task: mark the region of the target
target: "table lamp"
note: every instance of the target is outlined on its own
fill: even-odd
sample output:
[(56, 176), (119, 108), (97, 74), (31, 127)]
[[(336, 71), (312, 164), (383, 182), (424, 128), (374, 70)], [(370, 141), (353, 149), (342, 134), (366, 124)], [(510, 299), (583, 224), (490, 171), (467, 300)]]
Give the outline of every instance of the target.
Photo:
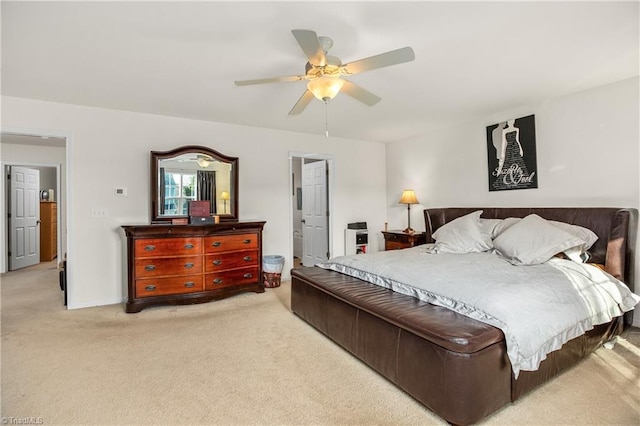
[(220, 196), (220, 199), (223, 200), (224, 204), (224, 214), (227, 214), (227, 200), (230, 200), (230, 196), (229, 192), (223, 190)]
[(410, 224), (410, 208), (412, 204), (420, 204), (416, 197), (414, 190), (404, 190), (398, 204), (407, 204), (408, 218), (408, 227), (402, 231), (405, 233), (410, 234), (416, 233), (411, 227)]

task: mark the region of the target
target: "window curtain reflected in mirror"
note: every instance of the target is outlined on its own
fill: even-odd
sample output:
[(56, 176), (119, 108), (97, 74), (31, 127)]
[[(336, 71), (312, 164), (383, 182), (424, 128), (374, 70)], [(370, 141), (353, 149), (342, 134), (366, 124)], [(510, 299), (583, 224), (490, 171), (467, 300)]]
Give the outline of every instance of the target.
[(159, 203), (160, 211), (160, 215), (164, 215), (165, 213), (165, 201), (164, 203), (165, 197), (165, 171), (163, 167), (160, 168), (159, 179), (160, 179), (159, 186), (159, 199), (162, 201)]
[(206, 200), (210, 201), (210, 208), (211, 214), (217, 214), (216, 191), (216, 171), (197, 171), (197, 176), (198, 200)]

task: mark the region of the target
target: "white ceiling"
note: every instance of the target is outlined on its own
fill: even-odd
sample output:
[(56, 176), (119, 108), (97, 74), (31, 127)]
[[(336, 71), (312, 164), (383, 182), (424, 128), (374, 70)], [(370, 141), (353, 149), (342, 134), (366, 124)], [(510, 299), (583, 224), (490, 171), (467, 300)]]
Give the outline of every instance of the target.
[(371, 108), (343, 94), (328, 103), (330, 135), (371, 141), (394, 142), (419, 135), (441, 125), (494, 114), (554, 97), (626, 79), (639, 74), (639, 2), (619, 2), (317, 2), (2, 2), (2, 91), (4, 95), (278, 129), (322, 135), (325, 129), (325, 105), (315, 99), (300, 116), (286, 115), (305, 90), (304, 81), (237, 87), (233, 81), (304, 73), (305, 58), (290, 29), (309, 29), (335, 40), (330, 53), (345, 63), (409, 45), (414, 49), (416, 61), (354, 75), (349, 79), (383, 99)]
[(44, 137), (32, 135), (7, 133), (3, 131), (0, 137), (0, 142), (2, 143), (17, 144), (53, 147), (66, 147), (66, 139), (59, 137)]

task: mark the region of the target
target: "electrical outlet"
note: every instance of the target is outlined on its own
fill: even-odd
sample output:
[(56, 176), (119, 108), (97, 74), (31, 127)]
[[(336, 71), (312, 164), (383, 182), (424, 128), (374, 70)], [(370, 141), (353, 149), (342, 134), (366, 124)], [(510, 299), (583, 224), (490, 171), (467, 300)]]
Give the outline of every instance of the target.
[(108, 216), (108, 211), (107, 209), (97, 208), (92, 208), (91, 211), (91, 218), (103, 218)]
[(114, 194), (117, 196), (126, 196), (127, 194), (127, 188), (125, 187), (114, 187)]

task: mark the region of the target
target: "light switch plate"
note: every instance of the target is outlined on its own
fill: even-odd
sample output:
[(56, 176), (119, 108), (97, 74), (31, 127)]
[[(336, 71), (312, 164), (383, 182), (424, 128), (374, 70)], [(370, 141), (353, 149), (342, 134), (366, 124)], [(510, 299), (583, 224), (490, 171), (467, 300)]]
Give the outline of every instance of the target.
[(99, 208), (92, 208), (91, 211), (91, 218), (103, 218), (108, 216), (108, 211), (107, 209)]

